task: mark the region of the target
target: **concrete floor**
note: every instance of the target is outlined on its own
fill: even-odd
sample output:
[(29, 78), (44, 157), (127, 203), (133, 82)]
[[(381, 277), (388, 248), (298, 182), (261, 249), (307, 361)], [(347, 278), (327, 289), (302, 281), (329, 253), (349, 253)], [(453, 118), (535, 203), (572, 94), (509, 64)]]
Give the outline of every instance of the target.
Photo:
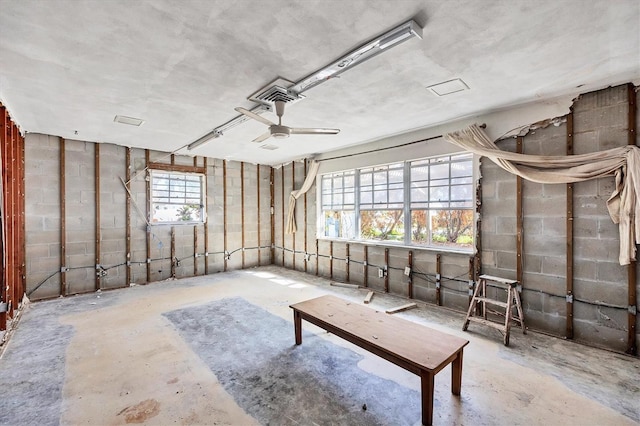
[[(221, 376), (215, 375), (207, 359), (224, 359), (213, 354), (204, 356), (184, 339), (175, 320), (170, 320), (166, 313), (184, 311), (228, 298), (237, 298), (260, 307), (284, 326), (290, 326), (291, 340), (281, 353), (290, 354), (313, 345), (313, 339), (306, 338), (298, 349), (294, 348), (291, 303), (330, 293), (362, 304), (366, 291), (328, 286), (330, 281), (271, 266), (189, 279), (185, 279), (30, 304), (0, 360), (0, 424), (112, 425), (129, 423), (194, 425), (311, 424), (345, 424), (344, 415), (323, 408), (332, 395), (320, 401), (310, 392), (298, 392), (299, 405), (282, 421), (247, 403)], [(465, 350), (461, 398), (451, 396), (449, 367), (435, 377), (434, 425), (550, 424), (631, 425), (640, 423), (640, 360), (533, 333), (525, 335), (513, 330), (510, 347), (504, 347), (499, 332), (472, 323), (469, 332), (460, 331), (464, 315), (421, 303), (419, 308), (396, 315), (471, 340)], [(303, 321), (305, 332), (317, 335), (327, 347), (355, 353), (359, 361), (352, 367), (362, 376), (385, 381), (414, 394), (419, 391), (420, 378)], [(419, 415), (412, 419), (363, 417), (362, 424), (420, 424)], [(407, 303), (401, 298), (376, 294), (370, 307), (382, 309)], [(278, 401), (277, 387), (265, 386), (263, 401)], [(370, 417), (383, 396), (376, 401), (375, 392), (366, 399)], [(278, 380), (285, 381), (305, 372), (281, 370)], [(205, 319), (211, 328), (224, 327), (214, 313)], [(362, 409), (355, 394), (350, 416)], [(407, 408), (419, 401), (407, 401)]]

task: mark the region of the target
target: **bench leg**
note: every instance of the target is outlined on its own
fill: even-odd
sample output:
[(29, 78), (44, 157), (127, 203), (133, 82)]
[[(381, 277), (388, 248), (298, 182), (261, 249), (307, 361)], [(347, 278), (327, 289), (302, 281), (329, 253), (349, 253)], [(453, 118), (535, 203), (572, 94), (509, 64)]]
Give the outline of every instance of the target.
[(299, 311), (295, 310), (294, 311), (294, 321), (295, 337), (295, 341), (296, 345), (300, 345), (302, 342), (302, 319)]
[(434, 387), (434, 375), (427, 371), (421, 371), (421, 387), (422, 409), (422, 424), (426, 426), (432, 426), (433, 409)]
[(451, 387), (452, 391), (452, 394), (456, 395), (460, 395), (461, 391), (462, 374), (463, 358), (463, 351), (461, 348), (456, 357), (452, 363), (452, 383)]

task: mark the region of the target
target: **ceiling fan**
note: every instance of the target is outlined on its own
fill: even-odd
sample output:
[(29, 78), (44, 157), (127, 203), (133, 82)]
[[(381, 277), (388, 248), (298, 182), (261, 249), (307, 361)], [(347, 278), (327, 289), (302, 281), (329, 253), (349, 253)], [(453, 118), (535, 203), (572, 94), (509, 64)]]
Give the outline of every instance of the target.
[(278, 118), (278, 124), (274, 123), (271, 121), (244, 108), (240, 107), (235, 108), (236, 111), (244, 115), (269, 126), (269, 130), (265, 133), (257, 137), (253, 142), (262, 142), (270, 137), (279, 138), (286, 138), (293, 134), (338, 134), (340, 130), (338, 129), (314, 128), (295, 128), (282, 125), (282, 117), (284, 113), (285, 101), (275, 101), (275, 107)]

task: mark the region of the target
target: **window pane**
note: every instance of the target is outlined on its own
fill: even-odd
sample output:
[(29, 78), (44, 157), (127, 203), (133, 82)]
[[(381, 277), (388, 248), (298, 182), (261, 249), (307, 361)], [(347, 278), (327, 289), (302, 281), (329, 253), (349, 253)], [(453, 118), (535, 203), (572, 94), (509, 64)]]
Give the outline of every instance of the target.
[(422, 245), (426, 246), (430, 244), (429, 239), (429, 229), (428, 212), (425, 210), (411, 210), (411, 240), (413, 244)]
[(449, 177), (449, 165), (450, 164), (447, 163), (443, 164), (436, 164), (431, 166), (430, 169), (430, 178), (431, 180), (438, 179), (448, 179)]
[(473, 249), (473, 210), (435, 210), (430, 211), (431, 229), (431, 244), (440, 246), (456, 248), (469, 249)]
[(368, 240), (393, 241), (404, 242), (404, 224), (403, 211), (399, 209), (397, 210), (369, 210), (361, 211), (360, 216), (360, 227), (361, 229), (360, 238)]
[(449, 199), (449, 187), (447, 186), (440, 186), (438, 187), (434, 187), (430, 188), (430, 200), (433, 201), (445, 201)]
[(343, 238), (355, 238), (355, 211), (339, 211), (333, 210), (333, 211), (324, 211), (324, 235), (328, 237)]
[(198, 174), (188, 174), (176, 172), (161, 172), (151, 171), (151, 202), (152, 206), (151, 217), (151, 221), (155, 223), (172, 222), (198, 222), (203, 220), (205, 202), (203, 198), (203, 176)]

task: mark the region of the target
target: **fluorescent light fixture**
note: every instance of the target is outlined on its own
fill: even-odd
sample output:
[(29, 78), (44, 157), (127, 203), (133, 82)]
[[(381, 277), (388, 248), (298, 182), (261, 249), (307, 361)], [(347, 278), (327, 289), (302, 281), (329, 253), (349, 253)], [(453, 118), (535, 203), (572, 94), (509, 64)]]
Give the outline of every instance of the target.
[(306, 91), (329, 79), (337, 76), (347, 70), (383, 52), (384, 50), (399, 44), (415, 36), (422, 39), (422, 29), (415, 21), (411, 20), (373, 39), (321, 69), (311, 74), (288, 89), (291, 92), (297, 95)]
[[(224, 132), (250, 119), (246, 115), (241, 115), (236, 117), (222, 125), (217, 127), (208, 133), (199, 138), (195, 141), (187, 146), (187, 150), (192, 150), (213, 139), (223, 136)], [(270, 111), (271, 107), (265, 104), (261, 104), (250, 110), (257, 114), (261, 114), (266, 111)]]
[(114, 122), (135, 126), (139, 126), (144, 123), (144, 120), (136, 118), (124, 116), (116, 115), (114, 118)]

